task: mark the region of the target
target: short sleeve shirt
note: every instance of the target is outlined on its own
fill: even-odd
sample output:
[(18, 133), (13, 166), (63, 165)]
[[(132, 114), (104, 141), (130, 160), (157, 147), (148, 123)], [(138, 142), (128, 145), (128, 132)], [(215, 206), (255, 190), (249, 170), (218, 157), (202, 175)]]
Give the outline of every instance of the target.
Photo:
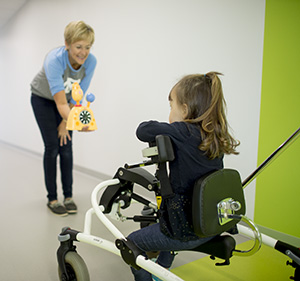
[(91, 81), (97, 63), (96, 59), (94, 55), (90, 53), (88, 57), (82, 66), (77, 70), (73, 69), (69, 61), (68, 55), (68, 51), (63, 47), (59, 47), (49, 52), (46, 57), (42, 68), (40, 72), (36, 75), (31, 83), (31, 89), (32, 93), (39, 96), (50, 100), (54, 100), (53, 96), (57, 93), (63, 90), (65, 91), (67, 100), (69, 102), (75, 103), (71, 96), (72, 84), (75, 82), (79, 83), (84, 93), (86, 93)]

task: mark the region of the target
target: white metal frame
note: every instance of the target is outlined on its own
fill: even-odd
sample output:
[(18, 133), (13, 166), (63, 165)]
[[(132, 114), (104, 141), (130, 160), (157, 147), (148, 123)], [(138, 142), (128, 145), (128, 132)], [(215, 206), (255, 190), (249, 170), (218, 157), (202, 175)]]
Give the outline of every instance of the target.
[[(91, 196), (92, 208), (87, 211), (85, 216), (84, 231), (77, 234), (76, 238), (79, 242), (83, 242), (103, 249), (108, 251), (119, 256), (121, 256), (120, 250), (116, 247), (115, 243), (96, 236), (91, 235), (92, 221), (92, 216), (96, 215), (99, 219), (113, 235), (117, 239), (126, 239), (125, 237), (107, 217), (103, 212), (105, 208), (97, 203), (98, 195), (100, 191), (111, 185), (115, 185), (121, 182), (117, 179), (112, 179), (103, 182), (97, 185), (94, 189)], [(142, 268), (153, 274), (159, 278), (163, 280), (170, 281), (181, 281), (183, 280), (168, 270), (162, 267), (156, 263), (148, 259), (141, 255), (139, 255), (136, 260), (136, 264)]]
[[(77, 241), (89, 244), (105, 250), (121, 257), (121, 252), (116, 246), (114, 240), (113, 242), (91, 234), (92, 224), (92, 218), (95, 214), (99, 219), (113, 235), (117, 239), (122, 239), (126, 240), (126, 238), (103, 212), (104, 210), (104, 206), (98, 204), (99, 193), (110, 185), (116, 185), (120, 183), (119, 179), (112, 179), (99, 183), (94, 189), (91, 196), (92, 207), (86, 212), (83, 232), (79, 232), (76, 236)], [(244, 216), (241, 221), (245, 222), (251, 227), (249, 228), (241, 224), (237, 224), (239, 233), (255, 240), (254, 245), (249, 251), (234, 251), (232, 255), (247, 256), (254, 254), (259, 250), (262, 243), (275, 249), (275, 246), (278, 241), (266, 235), (260, 233), (253, 222)], [(139, 254), (135, 261), (137, 265), (163, 280), (170, 281), (178, 281), (182, 279), (168, 270)], [(119, 220), (121, 219), (117, 217), (117, 214), (112, 214), (122, 206), (122, 202), (113, 204), (118, 206), (112, 206), (112, 212), (109, 214), (112, 219)], [(299, 262), (296, 256), (296, 262)]]

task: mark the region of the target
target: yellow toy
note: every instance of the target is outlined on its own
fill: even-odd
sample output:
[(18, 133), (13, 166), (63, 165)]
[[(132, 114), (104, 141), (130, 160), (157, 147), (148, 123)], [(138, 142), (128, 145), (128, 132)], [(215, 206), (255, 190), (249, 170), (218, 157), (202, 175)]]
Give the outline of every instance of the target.
[(86, 96), (87, 104), (87, 106), (81, 106), (80, 102), (83, 96), (83, 92), (78, 83), (73, 83), (72, 88), (72, 97), (76, 103), (76, 104), (72, 109), (68, 117), (67, 124), (67, 130), (82, 130), (82, 128), (88, 126), (88, 130), (90, 131), (95, 130), (98, 128), (97, 127), (93, 112), (90, 108), (90, 103), (94, 101), (95, 100), (95, 96), (91, 93)]

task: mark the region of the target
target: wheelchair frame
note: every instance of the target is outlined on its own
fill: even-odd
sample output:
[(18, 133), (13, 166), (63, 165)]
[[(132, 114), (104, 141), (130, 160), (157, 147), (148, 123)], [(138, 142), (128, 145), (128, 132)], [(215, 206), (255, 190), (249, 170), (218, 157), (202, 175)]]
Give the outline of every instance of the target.
[[(137, 183), (150, 191), (157, 191), (159, 184), (156, 178), (140, 167), (154, 164), (153, 160), (130, 166), (126, 165), (125, 168), (119, 168), (114, 178), (100, 183), (94, 189), (91, 196), (92, 208), (86, 212), (83, 232), (77, 231), (67, 227), (63, 228), (58, 237), (60, 242), (60, 246), (57, 251), (57, 256), (59, 268), (60, 280), (66, 281), (70, 280), (85, 281), (89, 280), (87, 269), (85, 264), (82, 260), (80, 265), (86, 273), (82, 279), (74, 278), (74, 273), (70, 266), (66, 260), (66, 255), (70, 252), (76, 253), (76, 247), (73, 243), (78, 241), (92, 245), (103, 249), (119, 256), (128, 264), (136, 268), (143, 268), (154, 275), (163, 280), (183, 280), (176, 275), (141, 255), (141, 251), (130, 242), (107, 217), (108, 214), (112, 219), (119, 221), (125, 221), (128, 219), (121, 214), (121, 209), (128, 208), (132, 199), (157, 211), (157, 204), (132, 193), (133, 185)], [(267, 245), (277, 250), (291, 258), (292, 262), (286, 263), (295, 268), (295, 273), (294, 280), (300, 280), (300, 250), (293, 246), (277, 240), (260, 233), (254, 223), (243, 215), (236, 217), (233, 206), (227, 202), (222, 205), (222, 216), (229, 220), (238, 219), (247, 223), (250, 228), (237, 224), (238, 232), (242, 234), (255, 239), (254, 247), (247, 251), (240, 251), (235, 249), (235, 245), (227, 245), (228, 240), (234, 239), (230, 236), (220, 236), (222, 240), (220, 243), (222, 249), (227, 247), (226, 253), (213, 251), (205, 245), (210, 242), (206, 242), (202, 248), (194, 250), (225, 259), (225, 262), (217, 265), (225, 265), (229, 264), (229, 260), (232, 255), (247, 256), (251, 255), (258, 251), (262, 243)], [(95, 214), (99, 219), (113, 235), (116, 239), (115, 243), (91, 234), (92, 222), (92, 218)], [(270, 162), (274, 157), (296, 139), (299, 135), (300, 128), (282, 145), (257, 169), (260, 173)], [(150, 157), (157, 156), (159, 148), (153, 146), (143, 151), (144, 157)], [(99, 193), (109, 187), (113, 187), (113, 194), (106, 195), (104, 206), (102, 200), (103, 194), (99, 205), (98, 201)], [(248, 177), (241, 186), (245, 187), (258, 175), (254, 171), (251, 178)], [(119, 190), (123, 181), (124, 173), (133, 169), (135, 172), (125, 176), (126, 180), (124, 189)], [(141, 216), (135, 216), (133, 220), (139, 222), (149, 219)], [(165, 163), (169, 156), (168, 150), (164, 159)], [(158, 219), (154, 217), (148, 222), (152, 222)], [(111, 201), (104, 207), (106, 201)]]

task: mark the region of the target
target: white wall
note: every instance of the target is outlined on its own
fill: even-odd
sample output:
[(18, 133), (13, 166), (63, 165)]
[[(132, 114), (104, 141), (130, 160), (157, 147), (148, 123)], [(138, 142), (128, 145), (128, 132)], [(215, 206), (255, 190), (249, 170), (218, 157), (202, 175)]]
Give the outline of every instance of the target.
[[(141, 121), (151, 119), (167, 121), (169, 112), (168, 95), (171, 88), (183, 75), (193, 73), (203, 73), (214, 70), (224, 73), (223, 82), (224, 92), (228, 107), (228, 118), (235, 135), (241, 142), (240, 155), (225, 158), (226, 166), (237, 168), (244, 179), (256, 167), (260, 103), (264, 22), (265, 0), (148, 0), (63, 0), (43, 0), (37, 1), (31, 0), (0, 32), (0, 74), (1, 96), (0, 140), (42, 153), (43, 145), (30, 105), (30, 82), (42, 65), (45, 54), (51, 49), (64, 43), (63, 36), (64, 27), (71, 21), (81, 19), (92, 25), (96, 33), (96, 40), (92, 50), (98, 60), (98, 65), (89, 90), (96, 95), (96, 100), (91, 106), (94, 112), (99, 130), (92, 133), (75, 133), (73, 138), (75, 164), (113, 176), (118, 166), (128, 163), (134, 163), (142, 160), (141, 149), (146, 146), (135, 138), (135, 129)], [(248, 200), (248, 212), (251, 217), (253, 212), (254, 188), (249, 187), (246, 193)]]

